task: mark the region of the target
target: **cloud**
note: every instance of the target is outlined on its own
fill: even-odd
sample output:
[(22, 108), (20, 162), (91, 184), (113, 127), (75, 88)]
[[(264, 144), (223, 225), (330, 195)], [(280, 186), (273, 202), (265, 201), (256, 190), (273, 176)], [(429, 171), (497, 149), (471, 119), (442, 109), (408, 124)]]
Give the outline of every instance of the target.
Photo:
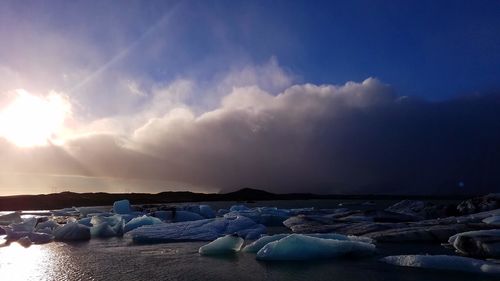
[[(134, 115), (95, 121), (104, 124), (101, 128), (69, 139), (64, 145), (21, 149), (4, 142), (0, 143), (0, 150), (6, 161), (0, 164), (0, 169), (5, 173), (25, 173), (84, 178), (68, 181), (77, 190), (89, 190), (89, 182), (105, 184), (107, 190), (122, 191), (124, 186), (133, 191), (159, 191), (172, 188), (209, 191), (230, 190), (245, 187), (263, 188), (275, 192), (359, 193), (408, 193), (421, 194), (478, 193), (496, 190), (500, 180), (496, 172), (500, 166), (499, 144), (500, 140), (500, 100), (495, 96), (477, 96), (438, 102), (430, 102), (397, 95), (391, 87), (373, 78), (369, 78), (362, 82), (348, 82), (343, 85), (298, 84), (289, 86), (277, 94), (264, 90), (258, 85), (235, 86), (220, 101), (219, 106), (199, 113), (182, 101), (198, 87), (194, 81), (180, 80), (154, 92), (150, 103), (145, 104), (142, 110)], [(112, 129), (116, 126), (127, 126), (126, 130)]]

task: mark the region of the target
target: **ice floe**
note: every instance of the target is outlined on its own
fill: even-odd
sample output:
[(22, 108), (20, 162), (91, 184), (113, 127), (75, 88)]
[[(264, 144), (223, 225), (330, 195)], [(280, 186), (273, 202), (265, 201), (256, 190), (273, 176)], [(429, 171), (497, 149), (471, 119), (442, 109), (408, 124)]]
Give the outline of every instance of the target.
[(199, 253), (202, 255), (218, 255), (229, 254), (234, 253), (240, 251), (241, 247), (245, 241), (237, 235), (231, 234), (227, 235), (218, 238), (211, 242), (199, 248)]
[(86, 226), (79, 224), (76, 222), (68, 222), (63, 226), (55, 230), (54, 233), (55, 239), (61, 241), (71, 241), (88, 240), (92, 237), (91, 236), (90, 228)]
[(308, 236), (300, 234), (291, 234), (279, 240), (267, 244), (257, 252), (257, 260), (276, 261), (321, 259), (334, 258), (345, 256), (361, 256), (374, 254), (376, 250), (375, 245), (368, 243), (356, 241), (327, 239)]
[(245, 217), (239, 216), (234, 218), (220, 218), (174, 223), (166, 223), (153, 225), (143, 226), (133, 230), (128, 233), (132, 238), (134, 242), (141, 243), (169, 242), (178, 241), (209, 241), (218, 238), (227, 234), (236, 234), (245, 239), (255, 239), (266, 232), (266, 228), (262, 225), (256, 223), (252, 220)]
[(124, 225), (124, 232), (128, 232), (139, 227), (149, 225), (162, 224), (163, 222), (159, 219), (155, 217), (152, 217), (144, 215), (143, 216), (134, 218)]

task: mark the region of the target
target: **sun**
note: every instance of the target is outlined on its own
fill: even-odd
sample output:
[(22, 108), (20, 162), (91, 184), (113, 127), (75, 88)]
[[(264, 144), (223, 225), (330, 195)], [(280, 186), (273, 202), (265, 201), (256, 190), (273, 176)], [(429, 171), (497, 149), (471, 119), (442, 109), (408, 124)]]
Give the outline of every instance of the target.
[(13, 100), (0, 110), (0, 136), (20, 147), (28, 147), (45, 145), (49, 143), (63, 127), (65, 120), (71, 109), (70, 105), (66, 98), (58, 94), (53, 92), (44, 97), (31, 94), (25, 90), (21, 89), (15, 91), (15, 96)]

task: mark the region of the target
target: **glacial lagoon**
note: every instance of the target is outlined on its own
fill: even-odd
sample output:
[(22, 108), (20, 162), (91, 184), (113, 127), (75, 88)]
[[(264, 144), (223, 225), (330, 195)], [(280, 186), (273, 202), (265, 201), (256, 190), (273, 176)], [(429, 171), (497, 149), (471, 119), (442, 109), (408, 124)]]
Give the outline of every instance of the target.
[[(15, 242), (0, 248), (0, 275), (3, 280), (222, 280), (374, 280), (426, 280), (430, 281), (463, 280), (498, 280), (498, 275), (490, 275), (443, 270), (402, 267), (381, 262), (380, 259), (392, 255), (455, 255), (454, 251), (435, 243), (376, 243), (377, 252), (373, 255), (360, 258), (353, 257), (334, 259), (323, 259), (303, 261), (258, 261), (255, 253), (239, 252), (227, 255), (205, 256), (199, 254), (198, 249), (209, 242), (203, 241), (146, 244), (133, 242), (130, 236), (126, 235), (122, 237), (96, 238), (80, 242), (55, 242), (39, 245), (32, 245), (26, 248)], [(334, 200), (310, 200), (306, 201), (281, 201), (246, 203), (247, 207), (266, 206), (275, 206), (281, 208), (338, 208), (341, 202)], [(342, 206), (355, 209), (374, 208), (361, 201), (343, 202)], [(211, 202), (207, 203), (215, 210), (242, 203), (232, 202)], [(267, 227), (267, 233), (290, 233), (289, 228), (278, 226)], [(375, 202), (378, 208), (384, 208), (395, 202), (388, 201)], [(109, 210), (110, 206), (102, 209)]]

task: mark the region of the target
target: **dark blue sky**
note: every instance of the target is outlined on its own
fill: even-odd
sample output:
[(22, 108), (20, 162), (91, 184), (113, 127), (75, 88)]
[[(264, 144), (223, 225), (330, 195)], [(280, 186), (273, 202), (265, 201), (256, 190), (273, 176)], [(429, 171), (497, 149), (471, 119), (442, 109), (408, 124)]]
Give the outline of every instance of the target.
[[(214, 74), (251, 64), (262, 64), (274, 56), (283, 68), (297, 76), (297, 82), (340, 84), (350, 80), (361, 81), (369, 77), (375, 77), (391, 85), (402, 95), (413, 95), (435, 100), (440, 100), (457, 95), (495, 91), (500, 87), (500, 1), (362, 1), (349, 1), (94, 1), (37, 1), (30, 3), (14, 1), (2, 3), (0, 33), (2, 44), (0, 57), (5, 65), (19, 72), (31, 73), (34, 80), (48, 80), (33, 69), (44, 55), (43, 62), (56, 67), (58, 73), (84, 69), (92, 71), (114, 59), (121, 51), (128, 50), (114, 62), (111, 69), (152, 82), (172, 81), (180, 76), (188, 76), (200, 81), (213, 79)], [(67, 42), (61, 42), (67, 49), (62, 53), (57, 49), (57, 56), (68, 63), (63, 65), (52, 53), (51, 45), (36, 37), (47, 34), (62, 37), (75, 44), (92, 47), (71, 52), (75, 47)], [(42, 85), (45, 88), (65, 89), (69, 86), (54, 80), (51, 85)]]

